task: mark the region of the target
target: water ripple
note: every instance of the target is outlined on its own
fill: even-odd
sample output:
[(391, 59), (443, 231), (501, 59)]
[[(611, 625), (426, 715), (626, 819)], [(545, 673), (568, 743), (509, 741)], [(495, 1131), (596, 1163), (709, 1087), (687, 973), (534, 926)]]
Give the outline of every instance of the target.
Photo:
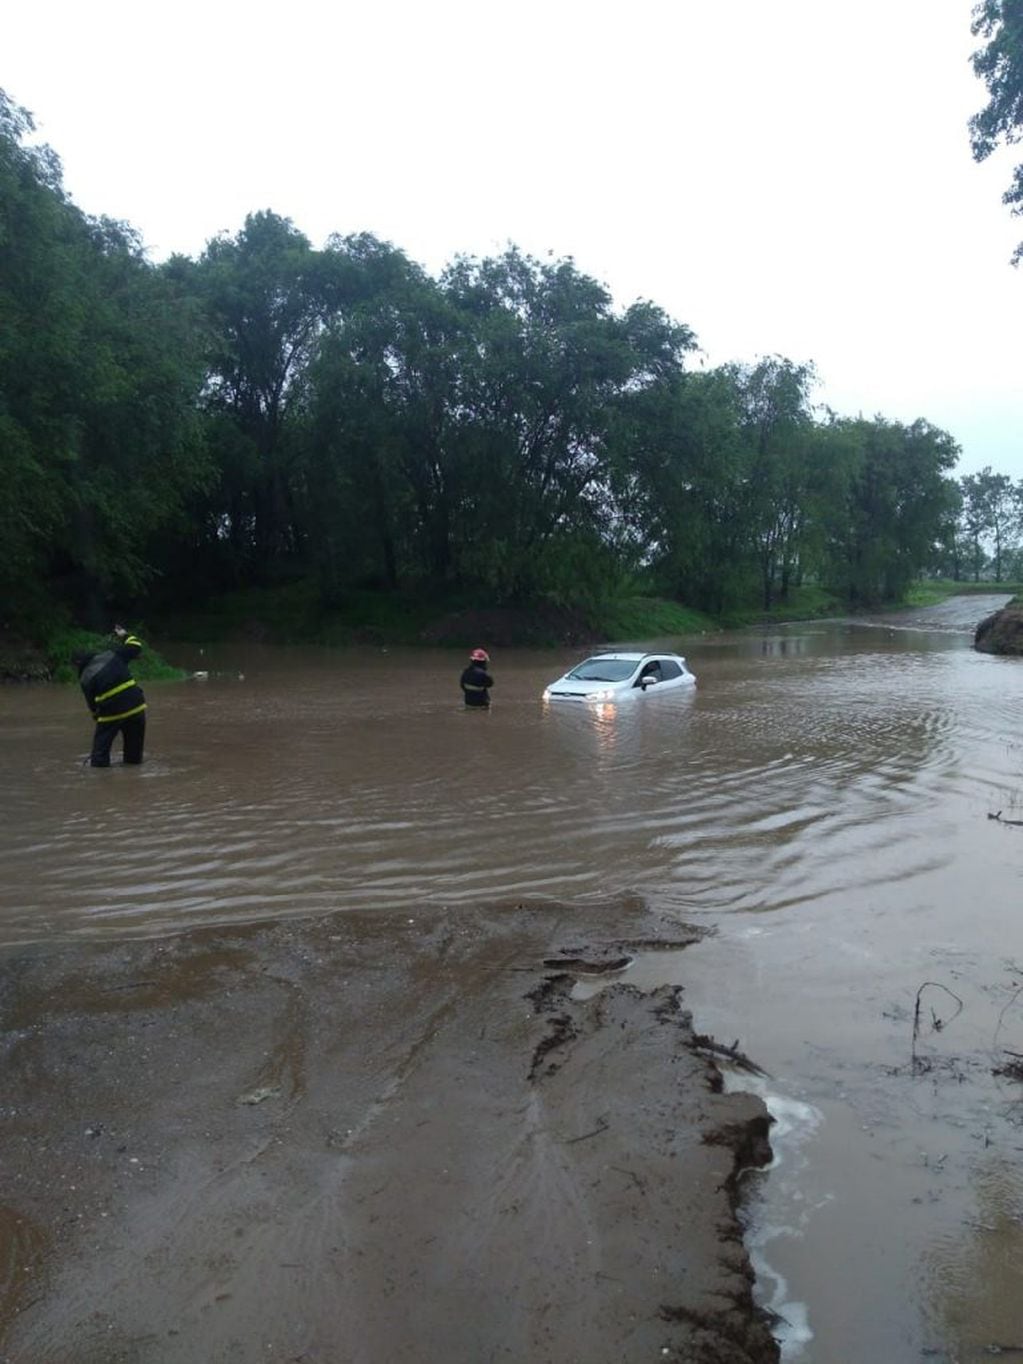
[(748, 641), (698, 657), (699, 687), (676, 704), (669, 695), (625, 707), (546, 709), (536, 700), (552, 663), (528, 661), (506, 678), (507, 705), (468, 719), (453, 703), (402, 704), (406, 678), (385, 658), (346, 672), (343, 655), (297, 683), (293, 673), (267, 677), (239, 710), (240, 688), (209, 685), (178, 713), (172, 687), (157, 693), (150, 761), (141, 771), (90, 772), (74, 762), (80, 717), (64, 716), (60, 689), (23, 690), (0, 697), (0, 719), (19, 780), (0, 791), (5, 837), (0, 856), (0, 929), (9, 941), (50, 933), (158, 927), (235, 917), (537, 895), (583, 900), (589, 895), (638, 892), (669, 909), (704, 916), (750, 909), (763, 913), (812, 903), (840, 908), (885, 886), (919, 884), (945, 866), (958, 824), (1020, 803), (1022, 672), (972, 652), (953, 636), (879, 635), (879, 630), (815, 629), (790, 653), (751, 652)]

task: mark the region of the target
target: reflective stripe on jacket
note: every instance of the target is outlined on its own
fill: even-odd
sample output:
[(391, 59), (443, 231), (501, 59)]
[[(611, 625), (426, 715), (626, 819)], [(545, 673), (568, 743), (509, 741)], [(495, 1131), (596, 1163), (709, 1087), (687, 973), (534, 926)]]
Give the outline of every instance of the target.
[(127, 636), (121, 644), (93, 655), (85, 664), (80, 673), (80, 684), (90, 711), (98, 723), (109, 723), (125, 719), (143, 712), (146, 708), (144, 693), (131, 674), (128, 664), (142, 651), (142, 643), (134, 636)]

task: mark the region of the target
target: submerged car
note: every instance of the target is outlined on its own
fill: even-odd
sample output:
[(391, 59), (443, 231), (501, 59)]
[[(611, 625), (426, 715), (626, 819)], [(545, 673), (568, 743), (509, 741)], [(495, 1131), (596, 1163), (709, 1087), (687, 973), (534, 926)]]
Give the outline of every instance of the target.
[(609, 652), (589, 657), (546, 688), (542, 696), (545, 701), (564, 701), (601, 703), (617, 701), (644, 694), (653, 689), (658, 693), (693, 686), (697, 680), (681, 655), (667, 653)]

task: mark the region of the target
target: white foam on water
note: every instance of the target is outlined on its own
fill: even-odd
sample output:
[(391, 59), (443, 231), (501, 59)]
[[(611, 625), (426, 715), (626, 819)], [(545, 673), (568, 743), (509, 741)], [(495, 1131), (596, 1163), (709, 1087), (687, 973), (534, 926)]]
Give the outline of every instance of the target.
[(783, 1362), (798, 1360), (813, 1337), (807, 1303), (791, 1298), (787, 1280), (771, 1262), (767, 1247), (782, 1237), (801, 1237), (817, 1205), (806, 1204), (796, 1176), (806, 1161), (801, 1149), (813, 1137), (823, 1120), (823, 1114), (815, 1107), (769, 1089), (764, 1079), (726, 1070), (725, 1086), (728, 1091), (752, 1092), (762, 1099), (773, 1119), (770, 1134), (772, 1159), (766, 1169), (770, 1174), (770, 1189), (756, 1215), (748, 1220), (745, 1238), (756, 1277), (758, 1302), (773, 1315), (772, 1332), (778, 1342)]
[[(773, 1315), (771, 1330), (780, 1347), (782, 1361), (786, 1364), (799, 1360), (814, 1337), (807, 1303), (792, 1299), (786, 1278), (771, 1262), (767, 1247), (781, 1238), (802, 1238), (813, 1214), (823, 1203), (807, 1203), (799, 1175), (806, 1163), (803, 1149), (823, 1122), (823, 1114), (818, 1108), (770, 1089), (766, 1079), (731, 1069), (723, 1058), (717, 1058), (727, 1092), (752, 1092), (763, 1101), (773, 1119), (769, 1136), (773, 1158), (765, 1170), (770, 1176), (762, 1191), (763, 1198), (746, 1210), (744, 1239), (756, 1277), (756, 1296), (760, 1305)], [(573, 998), (588, 998), (623, 977), (645, 990), (679, 981), (682, 952), (640, 953), (628, 968), (610, 978), (578, 979), (572, 991)], [(757, 927), (746, 930), (744, 936), (755, 937), (762, 931)]]

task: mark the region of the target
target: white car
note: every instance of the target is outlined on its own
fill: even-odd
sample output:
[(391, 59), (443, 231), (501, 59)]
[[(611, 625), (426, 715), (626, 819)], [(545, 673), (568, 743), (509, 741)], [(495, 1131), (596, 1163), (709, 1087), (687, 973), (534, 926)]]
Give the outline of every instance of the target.
[(669, 653), (612, 652), (591, 656), (544, 689), (543, 700), (603, 703), (625, 700), (654, 690), (658, 693), (695, 686), (696, 678), (688, 668), (684, 657)]

